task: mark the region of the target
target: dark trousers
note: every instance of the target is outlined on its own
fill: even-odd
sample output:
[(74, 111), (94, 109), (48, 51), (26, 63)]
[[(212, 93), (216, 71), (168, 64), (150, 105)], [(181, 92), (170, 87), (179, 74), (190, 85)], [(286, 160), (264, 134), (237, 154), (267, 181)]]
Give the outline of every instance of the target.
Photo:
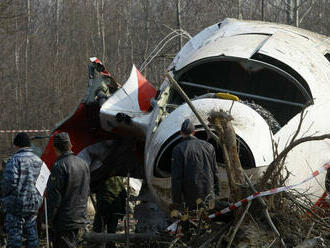
[[(94, 215), (93, 230), (95, 232), (104, 232), (105, 228), (107, 231), (107, 233), (115, 233), (118, 225), (118, 220), (122, 218), (122, 200), (118, 198), (119, 199), (116, 199), (110, 204), (106, 202), (102, 201), (98, 201), (97, 203), (95, 217)], [(107, 243), (106, 248), (116, 247), (114, 242), (111, 242)]]
[(26, 248), (34, 248), (39, 246), (38, 235), (36, 229), (36, 221), (37, 217), (36, 215), (26, 216), (19, 216), (7, 213), (5, 219), (4, 227), (8, 235), (8, 243), (7, 248), (20, 248), (22, 245), (22, 241), (23, 235), (26, 239)]
[(54, 231), (54, 235), (52, 239), (53, 243), (53, 248), (76, 248), (78, 245), (78, 233), (79, 229), (74, 229), (76, 230), (71, 230), (59, 232)]
[(96, 232), (103, 232), (106, 228), (108, 233), (115, 233), (117, 228), (118, 222), (118, 221), (120, 218), (121, 217), (117, 214), (111, 213), (111, 212), (105, 215), (101, 215), (98, 211), (96, 211), (94, 219), (93, 227), (93, 231)]

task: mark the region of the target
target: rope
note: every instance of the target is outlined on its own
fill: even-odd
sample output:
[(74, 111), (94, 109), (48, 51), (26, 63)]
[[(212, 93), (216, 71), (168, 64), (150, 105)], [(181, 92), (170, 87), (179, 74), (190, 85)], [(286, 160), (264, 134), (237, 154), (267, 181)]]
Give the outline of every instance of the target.
[(315, 171), (307, 178), (298, 183), (293, 185), (280, 187), (271, 189), (267, 191), (262, 192), (258, 192), (251, 195), (237, 202), (222, 210), (208, 216), (210, 219), (215, 218), (215, 217), (229, 212), (240, 207), (244, 203), (251, 201), (258, 197), (268, 196), (271, 195), (279, 193), (284, 191), (288, 191), (301, 185), (317, 176), (325, 171), (330, 168), (330, 163), (325, 163), (322, 167)]
[(47, 129), (43, 129), (41, 130), (0, 130), (0, 133), (20, 133), (18, 132), (33, 133), (48, 132), (52, 131)]
[[(293, 185), (280, 187), (271, 189), (267, 191), (259, 192), (253, 194), (237, 202), (222, 210), (208, 216), (209, 219), (212, 219), (220, 215), (225, 214), (232, 211), (233, 210), (238, 208), (244, 204), (242, 203), (246, 203), (255, 199), (259, 197), (267, 196), (279, 193), (284, 191), (288, 191), (299, 186), (323, 173), (328, 169), (330, 168), (330, 162), (328, 162), (321, 167), (317, 170), (313, 172), (310, 176), (298, 183)], [(180, 221), (181, 220), (177, 220), (167, 227), (166, 230), (167, 231), (171, 233), (175, 232)]]

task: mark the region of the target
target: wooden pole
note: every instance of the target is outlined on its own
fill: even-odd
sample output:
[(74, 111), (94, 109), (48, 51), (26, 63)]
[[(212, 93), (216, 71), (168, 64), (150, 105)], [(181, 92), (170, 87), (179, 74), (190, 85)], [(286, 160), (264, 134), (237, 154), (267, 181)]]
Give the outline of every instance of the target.
[(177, 0), (177, 18), (178, 28), (180, 33), (179, 40), (179, 49), (180, 51), (183, 45), (183, 42), (181, 28), (182, 30), (181, 23), (181, 0)]
[(213, 138), (216, 142), (220, 142), (219, 141), (218, 137), (214, 134), (204, 121), (194, 106), (191, 102), (189, 98), (182, 89), (176, 81), (169, 72), (165, 72), (167, 73), (165, 74), (169, 80), (169, 81), (171, 84), (183, 98), (185, 101), (189, 106), (194, 113), (201, 124), (207, 132), (209, 136)]
[(262, 0), (261, 3), (261, 20), (264, 21), (264, 0)]
[[(125, 243), (127, 242), (127, 238), (126, 234), (122, 234), (104, 233), (87, 232), (83, 234), (82, 238), (86, 241), (94, 243), (107, 243), (112, 242)], [(154, 241), (167, 240), (166, 237), (162, 237), (158, 235), (151, 233), (135, 233), (130, 235), (130, 242), (135, 242)]]

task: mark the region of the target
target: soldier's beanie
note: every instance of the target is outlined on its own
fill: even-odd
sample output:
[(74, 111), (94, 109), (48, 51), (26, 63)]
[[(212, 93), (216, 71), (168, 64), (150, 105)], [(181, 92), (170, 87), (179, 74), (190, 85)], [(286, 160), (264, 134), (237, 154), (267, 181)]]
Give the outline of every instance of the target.
[(28, 135), (26, 134), (28, 133), (22, 132), (20, 133), (18, 133), (15, 137), (13, 143), (16, 146), (21, 148), (24, 147), (30, 147), (31, 145), (30, 139)]
[(62, 133), (59, 133), (55, 135), (54, 136), (54, 140), (53, 142), (54, 146), (58, 146), (57, 147), (67, 143), (71, 144), (70, 138), (68, 134), (69, 133), (64, 132), (60, 132)]
[(195, 129), (195, 127), (191, 120), (190, 119), (186, 119), (182, 124), (181, 129), (182, 132), (187, 135), (191, 134)]

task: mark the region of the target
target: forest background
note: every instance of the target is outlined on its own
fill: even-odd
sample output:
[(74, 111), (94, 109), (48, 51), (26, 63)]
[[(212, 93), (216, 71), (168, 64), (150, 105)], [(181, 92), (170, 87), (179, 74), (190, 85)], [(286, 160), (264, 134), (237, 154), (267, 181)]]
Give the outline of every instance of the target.
[[(298, 26), (325, 35), (330, 35), (330, 0), (170, 0), (166, 1), (160, 0), (0, 0), (0, 23), (1, 57), (3, 61), (0, 65), (0, 130), (35, 129), (53, 129), (56, 123), (72, 112), (86, 92), (88, 79), (87, 66), (89, 57), (95, 56), (102, 60), (106, 67), (112, 73), (119, 83), (124, 83), (128, 77), (133, 63), (137, 66), (151, 83), (158, 87), (163, 80), (165, 70), (174, 56), (186, 41), (204, 28), (228, 17), (251, 20), (261, 20)], [(15, 134), (0, 133), (0, 160), (8, 156), (13, 152), (12, 141)], [(147, 58), (158, 44), (161, 48), (151, 61)], [(179, 32), (176, 30), (184, 30), (183, 35)]]

